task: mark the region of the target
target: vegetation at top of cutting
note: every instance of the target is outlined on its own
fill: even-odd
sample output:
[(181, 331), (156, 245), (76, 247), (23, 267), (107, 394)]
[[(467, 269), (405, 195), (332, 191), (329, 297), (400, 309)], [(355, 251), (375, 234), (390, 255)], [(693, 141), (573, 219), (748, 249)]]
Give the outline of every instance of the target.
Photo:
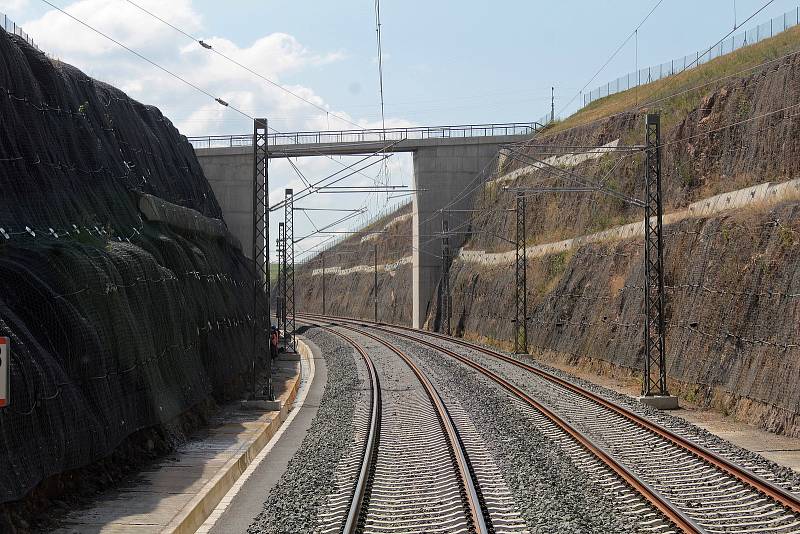
[(708, 85), (726, 77), (734, 77), (751, 75), (751, 70), (763, 67), (765, 62), (778, 59), (800, 51), (800, 26), (796, 26), (771, 38), (745, 47), (678, 74), (596, 100), (565, 119), (553, 124), (542, 131), (541, 136), (548, 136), (577, 126), (584, 125), (620, 113), (632, 110), (640, 106), (650, 111), (661, 111), (663, 117), (662, 130), (668, 129), (696, 107), (708, 90)]

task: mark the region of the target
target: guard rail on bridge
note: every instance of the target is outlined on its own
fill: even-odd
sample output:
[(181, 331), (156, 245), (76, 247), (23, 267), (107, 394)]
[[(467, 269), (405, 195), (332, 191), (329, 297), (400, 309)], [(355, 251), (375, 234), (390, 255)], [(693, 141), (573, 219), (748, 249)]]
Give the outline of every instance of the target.
[[(377, 142), (386, 140), (462, 138), (495, 136), (530, 135), (543, 126), (537, 122), (528, 123), (509, 123), (445, 126), (329, 131), (308, 131), (284, 133), (272, 133), (267, 136), (269, 146), (300, 144), (331, 144)], [(252, 134), (238, 135), (204, 136), (187, 138), (195, 149), (252, 146)]]

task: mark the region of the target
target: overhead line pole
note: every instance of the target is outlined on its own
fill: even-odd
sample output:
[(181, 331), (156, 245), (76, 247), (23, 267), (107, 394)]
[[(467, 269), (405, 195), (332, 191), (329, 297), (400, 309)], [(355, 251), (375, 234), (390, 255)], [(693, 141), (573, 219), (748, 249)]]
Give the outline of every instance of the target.
[(253, 320), (253, 350), (251, 366), (251, 398), (256, 399), (257, 359), (265, 356), (267, 380), (263, 393), (272, 401), (273, 395), (271, 376), (271, 359), (269, 355), (270, 297), (269, 270), (269, 227), (268, 192), (269, 188), (268, 169), (268, 123), (266, 118), (258, 118), (254, 120), (253, 145), (253, 180), (252, 253), (254, 265)]
[(645, 363), (642, 396), (667, 396), (665, 340), (663, 251), (662, 217), (663, 213), (661, 190), (660, 119), (659, 114), (648, 114), (646, 120), (646, 161), (644, 222), (645, 232), (645, 252), (644, 256), (645, 284), (644, 306), (645, 310)]
[(449, 221), (442, 212), (442, 276), (440, 286), (441, 320), (445, 335), (451, 335), (451, 299), (449, 270), (450, 268), (450, 258)]
[(251, 366), (251, 398), (256, 399), (256, 375), (258, 358), (262, 357), (265, 362), (267, 381), (263, 393), (271, 400), (273, 396), (272, 387), (272, 362), (269, 356), (270, 304), (269, 263), (269, 151), (268, 126), (267, 119), (253, 119), (253, 216), (252, 243), (254, 286), (253, 297), (253, 352)]
[(326, 298), (325, 275), (325, 253), (323, 252), (321, 253), (322, 269), (322, 316), (326, 315)]
[(515, 271), (515, 280), (516, 284), (515, 299), (514, 349), (516, 354), (527, 354), (528, 350), (527, 339), (527, 258), (526, 254), (525, 197), (522, 191), (517, 191), (516, 198)]
[[(645, 199), (640, 200), (597, 185), (576, 174), (560, 170), (539, 160), (535, 160), (577, 182), (580, 186), (536, 188), (506, 188), (517, 192), (517, 301), (517, 326), (521, 320), (520, 306), (526, 307), (527, 303), (520, 299), (520, 290), (525, 271), (521, 266), (525, 252), (524, 243), (519, 242), (520, 234), (524, 235), (524, 217), (520, 219), (520, 212), (524, 210), (525, 193), (564, 192), (599, 192), (613, 196), (644, 210), (644, 295), (643, 304), (644, 326), (644, 355), (642, 395), (641, 401), (662, 409), (674, 409), (678, 407), (677, 398), (668, 394), (666, 367), (666, 350), (665, 337), (666, 329), (664, 280), (663, 211), (663, 202), (661, 186), (662, 167), (661, 162), (660, 114), (654, 113), (646, 115), (645, 128)], [(519, 348), (518, 338), (515, 338), (515, 351)]]
[(285, 239), (286, 247), (285, 252), (286, 256), (285, 260), (286, 268), (285, 280), (286, 280), (285, 294), (286, 302), (285, 310), (286, 318), (286, 331), (284, 332), (286, 351), (290, 348), (294, 353), (296, 350), (295, 330), (296, 323), (295, 319), (296, 305), (295, 282), (294, 232), (293, 217), (294, 212), (293, 208), (294, 200), (293, 190), (290, 188), (285, 189), (286, 200), (284, 205), (285, 219)]
[(285, 268), (285, 236), (284, 223), (279, 221), (278, 230), (278, 236), (276, 240), (278, 260), (278, 273), (276, 287), (276, 321), (279, 329), (285, 333), (284, 307), (284, 302), (285, 280), (284, 276)]
[(378, 321), (378, 296), (377, 273), (377, 258), (378, 248), (377, 243), (374, 243), (374, 306), (374, 322), (377, 323)]

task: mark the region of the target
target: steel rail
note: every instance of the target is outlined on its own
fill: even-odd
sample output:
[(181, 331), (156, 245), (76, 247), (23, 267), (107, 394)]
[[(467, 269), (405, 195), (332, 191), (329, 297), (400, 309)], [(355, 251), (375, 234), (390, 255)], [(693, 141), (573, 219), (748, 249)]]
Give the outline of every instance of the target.
[[(373, 334), (351, 326), (338, 325), (342, 327), (369, 338), (385, 346), (405, 362), (420, 382), (436, 411), (441, 425), (448, 439), (462, 485), (463, 486), (472, 524), (477, 534), (488, 534), (490, 531), (486, 523), (486, 517), (469, 464), (463, 443), (446, 406), (439, 393), (424, 373), (411, 358), (393, 344)], [(336, 333), (356, 347), (357, 343), (343, 334), (322, 325), (318, 325), (326, 330)], [(356, 532), (346, 530), (344, 532)]]
[[(494, 357), (537, 375), (596, 403), (635, 423), (641, 427), (654, 433), (713, 465), (717, 468), (767, 496), (796, 513), (800, 513), (800, 499), (784, 489), (716, 454), (708, 449), (685, 438), (613, 402), (557, 376), (517, 360), (500, 352), (475, 344), (443, 335), (438, 333), (409, 329), (408, 330), (425, 334), (476, 350), (486, 355)], [(407, 327), (391, 326), (394, 328), (408, 329)]]
[[(657, 490), (641, 479), (609, 454), (604, 448), (597, 444), (551, 410), (499, 375), (467, 358), (441, 346), (419, 338), (400, 332), (393, 331), (370, 322), (369, 326), (380, 331), (408, 339), (442, 352), (482, 374), (497, 383), (515, 396), (541, 413), (606, 465), (631, 487), (641, 495), (670, 521), (683, 531), (687, 533), (699, 534), (706, 533), (705, 529), (678, 509), (665, 497)], [(349, 329), (368, 335), (355, 328), (349, 327)], [(351, 321), (363, 324), (361, 321)]]
[[(632, 411), (579, 386), (546, 371), (524, 363), (498, 351), (460, 339), (433, 332), (421, 330), (399, 325), (382, 325), (447, 341), (501, 360), (556, 384), (605, 408), (683, 449), (773, 500), (795, 513), (800, 514), (800, 499), (788, 491), (743, 467), (738, 465), (706, 448), (663, 427)], [(336, 320), (348, 320), (362, 324), (369, 323), (375, 328), (402, 336), (401, 333), (384, 328), (379, 324), (373, 324), (369, 321), (357, 320), (339, 317), (335, 317)], [(418, 337), (404, 336), (423, 342)]]
[(325, 330), (338, 336), (354, 347), (357, 352), (362, 356), (368, 370), (372, 387), (372, 397), (370, 423), (370, 427), (365, 445), (362, 463), (356, 483), (352, 500), (348, 512), (343, 532), (347, 534), (357, 534), (362, 513), (362, 508), (369, 479), (374, 469), (377, 457), (377, 448), (380, 438), (381, 402), (380, 383), (373, 363), (364, 348), (354, 340), (342, 333), (327, 327), (320, 326)]

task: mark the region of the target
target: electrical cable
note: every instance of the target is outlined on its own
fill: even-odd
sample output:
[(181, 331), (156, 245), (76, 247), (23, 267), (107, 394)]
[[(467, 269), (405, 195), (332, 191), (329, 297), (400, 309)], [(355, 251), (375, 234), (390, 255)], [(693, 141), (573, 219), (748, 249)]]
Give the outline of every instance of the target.
[[(121, 42), (115, 39), (61, 8), (57, 6), (48, 0), (40, 0), (44, 3), (55, 9), (78, 23), (110, 41), (155, 67), (201, 93), (211, 98), (224, 107), (228, 107), (247, 118), (251, 120), (256, 121), (254, 117), (202, 88), (171, 71)], [(320, 153), (313, 154), (324, 157), (346, 168), (345, 164), (329, 155)], [(277, 134), (284, 134), (274, 128), (268, 127), (272, 131)], [(364, 174), (359, 171), (359, 173), (372, 180), (372, 178)]]
[[(747, 72), (755, 70), (772, 63), (780, 61), (797, 54), (800, 53), (800, 48), (795, 50), (778, 58), (766, 60), (756, 65), (739, 70), (727, 75), (723, 75), (689, 88), (651, 100), (634, 105), (621, 111), (617, 112), (589, 121), (581, 123), (571, 127), (560, 130), (556, 133), (562, 134), (616, 117), (629, 113), (641, 110), (664, 101), (686, 93), (712, 85), (726, 79), (736, 77)], [(748, 17), (739, 27), (754, 17), (775, 0), (771, 0)], [(719, 40), (706, 50), (712, 49), (730, 35), (730, 32), (726, 36)], [(523, 146), (535, 140), (535, 138), (527, 141), (523, 141), (515, 144)], [(651, 94), (664, 90), (660, 88)]]
[(627, 43), (636, 35), (641, 27), (661, 4), (664, 0), (658, 0), (656, 3), (648, 13), (635, 28), (622, 42), (606, 61), (584, 85), (560, 110), (558, 114), (560, 115), (594, 80), (602, 71), (616, 56)]
[(273, 86), (302, 101), (326, 113), (327, 116), (331, 116), (360, 129), (364, 129), (364, 127), (339, 115), (332, 113), (327, 109), (309, 100), (261, 74), (253, 69), (239, 62), (214, 48), (209, 44), (180, 28), (167, 21), (131, 0), (124, 0), (128, 3), (145, 13), (199, 44), (204, 48), (254, 75)]

